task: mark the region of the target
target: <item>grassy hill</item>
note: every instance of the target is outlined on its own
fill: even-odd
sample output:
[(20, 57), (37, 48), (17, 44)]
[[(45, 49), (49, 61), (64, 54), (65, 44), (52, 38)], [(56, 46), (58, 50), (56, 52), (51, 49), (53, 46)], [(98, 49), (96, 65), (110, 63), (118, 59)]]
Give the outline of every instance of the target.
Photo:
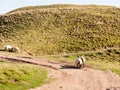
[(69, 53), (83, 51), (87, 51), (114, 47), (119, 49), (120, 45), (120, 8), (118, 8), (110, 6), (106, 6), (86, 5), (50, 5), (48, 6), (35, 6), (25, 7), (15, 10), (3, 15), (0, 15), (0, 40), (1, 46), (0, 46), (2, 49), (4, 45), (8, 44), (12, 45), (19, 46), (21, 50), (32, 55), (53, 54), (64, 53)]

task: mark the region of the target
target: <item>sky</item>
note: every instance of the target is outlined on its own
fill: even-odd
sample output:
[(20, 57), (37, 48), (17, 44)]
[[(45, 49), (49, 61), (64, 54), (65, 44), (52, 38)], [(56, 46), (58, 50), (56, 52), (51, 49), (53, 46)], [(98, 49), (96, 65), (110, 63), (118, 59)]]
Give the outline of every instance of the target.
[(44, 5), (59, 4), (71, 4), (84, 5), (93, 4), (100, 5), (104, 5), (115, 6), (120, 8), (120, 0), (0, 0), (0, 14), (4, 14), (8, 12), (16, 9), (19, 8), (27, 6), (37, 6)]

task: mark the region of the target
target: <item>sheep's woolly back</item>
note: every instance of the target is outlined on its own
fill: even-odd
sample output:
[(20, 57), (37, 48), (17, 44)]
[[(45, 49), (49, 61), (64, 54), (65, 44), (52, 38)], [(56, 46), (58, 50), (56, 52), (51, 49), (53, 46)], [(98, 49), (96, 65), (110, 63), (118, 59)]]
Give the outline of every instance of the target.
[(75, 62), (76, 69), (77, 68), (79, 68), (84, 67), (85, 59), (83, 56), (78, 56)]
[(83, 63), (81, 58), (77, 58), (76, 63), (77, 65), (79, 63), (81, 65)]
[(85, 57), (81, 56), (80, 57), (83, 61), (84, 64), (85, 62)]
[(12, 47), (11, 45), (6, 45), (5, 48), (6, 51), (8, 51), (13, 48)]

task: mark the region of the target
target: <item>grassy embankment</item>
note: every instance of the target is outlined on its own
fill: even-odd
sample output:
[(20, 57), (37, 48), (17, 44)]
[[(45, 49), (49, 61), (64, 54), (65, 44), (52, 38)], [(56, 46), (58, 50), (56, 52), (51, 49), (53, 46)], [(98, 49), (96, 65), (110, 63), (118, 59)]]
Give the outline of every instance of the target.
[(19, 63), (14, 63), (6, 61), (0, 61), (0, 90), (25, 90), (39, 86), (40, 86), (46, 82), (45, 79), (46, 81), (47, 75), (47, 71), (39, 66), (27, 64)]
[(120, 47), (120, 9), (115, 7), (108, 6), (82, 5), (84, 6), (76, 5), (53, 5), (49, 6), (26, 7), (15, 10), (3, 15), (0, 15), (0, 37), (1, 49), (2, 49), (4, 45), (8, 44), (13, 45), (20, 47), (21, 51), (21, 53), (30, 54), (28, 55), (38, 56), (44, 54), (53, 54), (68, 53), (72, 53), (82, 51), (96, 50), (97, 49), (112, 47)]

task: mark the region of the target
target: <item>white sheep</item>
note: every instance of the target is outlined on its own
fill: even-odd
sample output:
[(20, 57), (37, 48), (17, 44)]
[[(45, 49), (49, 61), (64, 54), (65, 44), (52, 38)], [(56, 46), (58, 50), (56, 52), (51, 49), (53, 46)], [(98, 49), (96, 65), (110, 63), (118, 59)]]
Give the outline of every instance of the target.
[(6, 51), (11, 52), (18, 52), (19, 50), (19, 48), (17, 47), (13, 47), (9, 45), (6, 45), (5, 48)]
[(12, 46), (10, 45), (6, 45), (5, 47), (5, 51), (10, 51), (12, 48)]
[(85, 59), (83, 56), (78, 56), (75, 62), (75, 66), (76, 68), (80, 68), (84, 67)]

